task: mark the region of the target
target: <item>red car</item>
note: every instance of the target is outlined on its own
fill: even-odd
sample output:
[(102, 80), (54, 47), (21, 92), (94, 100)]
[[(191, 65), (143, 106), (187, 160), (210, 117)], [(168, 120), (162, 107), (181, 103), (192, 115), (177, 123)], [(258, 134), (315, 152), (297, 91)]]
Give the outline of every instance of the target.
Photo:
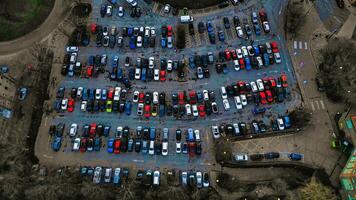
[(194, 156), (195, 155), (196, 143), (194, 142), (189, 142), (188, 145), (189, 156)]
[(235, 50), (233, 48), (230, 52), (232, 56), (232, 57), (234, 60), (237, 59), (237, 55)]
[(111, 100), (113, 99), (114, 89), (115, 88), (109, 88), (108, 93), (108, 94), (107, 98)]
[(240, 58), (239, 61), (240, 69), (245, 69), (245, 63), (243, 58)]
[(75, 101), (71, 98), (68, 100), (68, 106), (67, 110), (70, 112), (73, 112), (74, 110)]
[(279, 51), (278, 47), (277, 42), (273, 41), (275, 42), (271, 42), (272, 52), (274, 53), (278, 53)]
[(185, 97), (184, 92), (179, 92), (178, 95), (179, 104), (181, 105), (185, 104), (185, 100), (184, 95)]
[(282, 74), (280, 78), (281, 82), (283, 87), (288, 87), (287, 78), (288, 77), (284, 74)]
[(198, 108), (200, 118), (201, 117), (205, 117), (206, 116), (205, 107), (204, 105), (199, 105)]
[(274, 99), (273, 98), (272, 94), (270, 90), (266, 90), (265, 92), (267, 96), (267, 101), (270, 103), (272, 103)]
[(276, 87), (276, 82), (274, 78), (272, 77), (269, 78), (269, 79), (271, 87), (272, 88)]
[(93, 75), (93, 66), (88, 66), (87, 69), (87, 76), (90, 77)]
[(160, 81), (166, 81), (166, 71), (164, 70), (160, 70)]
[(190, 104), (196, 104), (197, 102), (196, 92), (195, 91), (191, 91), (189, 92)]
[(173, 31), (172, 26), (168, 25), (167, 28), (167, 35), (168, 37), (173, 35)]
[(238, 83), (240, 94), (245, 94), (246, 92), (246, 86), (245, 82), (241, 81), (238, 82)]
[(94, 123), (90, 125), (89, 136), (93, 138), (94, 137), (95, 137), (97, 125)]
[(262, 104), (266, 104), (267, 103), (266, 96), (265, 92), (260, 92), (260, 100)]
[(227, 48), (225, 51), (225, 58), (226, 60), (230, 60), (231, 58), (231, 54), (229, 50)]
[(81, 138), (80, 143), (80, 152), (82, 152), (82, 153), (86, 151), (87, 147), (86, 148), (87, 144), (86, 146), (87, 140), (86, 138)]
[(151, 113), (151, 106), (149, 105), (145, 105), (144, 108), (144, 116), (146, 117), (150, 117)]
[(119, 154), (120, 152), (121, 140), (119, 139), (115, 139), (114, 144), (114, 152), (115, 154)]
[(144, 92), (140, 92), (139, 94), (139, 98), (138, 102), (141, 103), (145, 102), (144, 101)]

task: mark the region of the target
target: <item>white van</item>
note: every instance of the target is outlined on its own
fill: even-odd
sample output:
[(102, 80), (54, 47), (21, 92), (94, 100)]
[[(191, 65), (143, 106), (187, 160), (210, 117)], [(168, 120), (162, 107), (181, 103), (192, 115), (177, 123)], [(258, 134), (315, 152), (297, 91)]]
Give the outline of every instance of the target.
[(226, 89), (223, 85), (220, 89), (221, 95), (223, 99), (227, 99), (227, 94)]
[(193, 17), (189, 15), (184, 15), (186, 16), (181, 16), (180, 18), (180, 22), (183, 23), (190, 23), (194, 21), (194, 18)]

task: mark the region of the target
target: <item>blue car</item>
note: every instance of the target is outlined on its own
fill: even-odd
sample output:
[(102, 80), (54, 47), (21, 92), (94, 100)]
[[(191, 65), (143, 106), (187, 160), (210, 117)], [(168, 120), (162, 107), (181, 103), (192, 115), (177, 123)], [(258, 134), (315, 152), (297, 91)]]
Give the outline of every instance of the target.
[(146, 73), (147, 69), (145, 68), (143, 68), (141, 74), (141, 79), (142, 81), (146, 81)]
[(127, 36), (129, 37), (133, 37), (133, 35), (134, 29), (131, 27), (130, 26), (127, 30)]
[(264, 52), (263, 57), (264, 64), (266, 67), (270, 65), (269, 58), (268, 54), (266, 52), (265, 54)]
[(142, 143), (142, 151), (141, 149), (142, 153), (147, 154), (148, 150), (148, 144), (147, 140), (143, 140)]
[(119, 185), (121, 183), (120, 172), (121, 174), (121, 170), (122, 169), (118, 168), (114, 170), (113, 183), (117, 185)]
[(293, 160), (301, 160), (303, 157), (303, 155), (298, 153), (291, 153), (289, 156), (290, 159)]
[(130, 102), (127, 102), (125, 105), (125, 111), (126, 115), (129, 115), (127, 116), (131, 115), (131, 111), (132, 105)]
[(117, 56), (116, 55), (113, 59), (112, 63), (112, 67), (118, 67), (119, 57)]
[(188, 129), (187, 140), (190, 142), (194, 142), (195, 140), (194, 133), (192, 128), (190, 128)]
[(135, 71), (134, 68), (130, 68), (129, 71), (129, 78), (130, 80), (134, 80)]
[(190, 56), (192, 57), (189, 57), (189, 67), (195, 69), (193, 68), (197, 68), (196, 67), (194, 60), (194, 57)]
[(101, 96), (101, 100), (105, 100), (103, 101), (107, 100), (107, 89), (103, 89), (102, 92)]
[(55, 151), (59, 151), (61, 146), (61, 137), (55, 137), (52, 143), (52, 149)]
[(135, 49), (136, 47), (136, 40), (134, 36), (133, 35), (130, 39), (129, 45), (130, 47), (130, 49)]
[(291, 127), (291, 124), (289, 116), (284, 116), (283, 120), (284, 122), (285, 128), (287, 129)]
[(89, 56), (88, 62), (89, 66), (93, 66), (94, 64), (94, 62), (95, 56), (91, 55), (92, 56)]
[(162, 48), (166, 48), (167, 44), (167, 39), (166, 38), (162, 38), (161, 40), (161, 44)]
[(82, 96), (82, 100), (87, 101), (88, 99), (88, 93), (86, 88), (83, 88)]
[(61, 109), (61, 100), (57, 99), (54, 104), (54, 108), (58, 113)]
[(252, 69), (251, 64), (249, 57), (245, 57), (245, 66), (246, 70), (251, 70)]
[(206, 25), (207, 26), (207, 30), (209, 33), (214, 31), (214, 29), (212, 25), (212, 22), (210, 21), (208, 21)]
[(218, 32), (218, 35), (219, 41), (224, 42), (225, 38), (224, 33), (222, 30)]
[(90, 100), (94, 100), (95, 93), (94, 89), (89, 89), (89, 98)]
[(123, 72), (122, 68), (118, 68), (117, 73), (117, 80), (120, 81), (122, 80), (123, 76)]
[(94, 140), (94, 150), (96, 151), (100, 151), (101, 143), (101, 139), (98, 137), (97, 136)]
[(108, 154), (109, 153), (113, 153), (114, 145), (114, 138), (109, 138), (108, 140), (107, 149)]
[(106, 137), (108, 137), (109, 136), (111, 127), (107, 125), (104, 127), (103, 135)]
[(254, 53), (255, 56), (259, 56), (260, 54), (260, 49), (257, 47), (259, 46), (253, 45)]
[(150, 140), (155, 140), (156, 136), (155, 131), (156, 133), (156, 131), (155, 127), (151, 127), (150, 130)]
[(257, 107), (259, 108), (254, 108), (252, 112), (254, 113), (252, 114), (260, 114), (265, 112), (266, 110), (266, 108), (262, 107)]
[(255, 34), (258, 36), (262, 35), (261, 34), (261, 30), (259, 25), (258, 24), (254, 24), (254, 26)]

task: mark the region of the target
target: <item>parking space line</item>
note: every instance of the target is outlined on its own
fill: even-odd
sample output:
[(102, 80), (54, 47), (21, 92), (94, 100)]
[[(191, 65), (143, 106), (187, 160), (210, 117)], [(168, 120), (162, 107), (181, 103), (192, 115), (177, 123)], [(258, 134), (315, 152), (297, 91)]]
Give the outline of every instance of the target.
[(310, 102), (312, 110), (313, 111), (315, 111), (315, 108), (313, 102)]
[(323, 100), (320, 100), (321, 107), (324, 111), (325, 110), (325, 106)]
[(303, 44), (300, 40), (299, 43), (299, 49), (303, 49)]
[(315, 101), (315, 103), (318, 111), (320, 109), (318, 101)]
[(309, 49), (308, 48), (308, 43), (307, 42), (303, 43), (305, 44), (305, 50)]
[(297, 41), (294, 41), (294, 49), (297, 49), (298, 47)]

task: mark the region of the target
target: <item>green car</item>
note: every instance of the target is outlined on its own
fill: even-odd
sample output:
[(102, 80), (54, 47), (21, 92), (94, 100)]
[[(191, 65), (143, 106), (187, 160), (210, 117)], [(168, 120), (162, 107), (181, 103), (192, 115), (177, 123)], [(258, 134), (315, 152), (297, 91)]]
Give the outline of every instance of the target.
[(112, 111), (112, 102), (110, 99), (108, 102), (107, 100), (106, 107), (106, 112), (111, 113)]

